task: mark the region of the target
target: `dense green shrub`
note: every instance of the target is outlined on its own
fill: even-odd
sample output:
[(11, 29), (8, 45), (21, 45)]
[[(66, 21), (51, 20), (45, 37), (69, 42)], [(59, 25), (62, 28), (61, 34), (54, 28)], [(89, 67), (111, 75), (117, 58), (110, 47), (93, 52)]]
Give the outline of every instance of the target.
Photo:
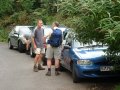
[(1, 28), (0, 31), (0, 42), (7, 42), (8, 36), (9, 31), (5, 30)]
[(120, 44), (119, 46), (120, 40), (120, 36), (119, 38), (120, 32), (120, 11), (119, 13), (120, 7), (120, 1), (118, 0), (62, 0), (65, 2), (62, 2), (58, 13), (60, 13), (61, 18), (66, 24), (74, 29), (77, 34), (77, 38), (81, 41), (85, 43), (88, 42), (92, 42), (90, 41), (94, 40), (98, 42), (107, 43), (109, 47), (108, 52), (115, 55), (119, 53), (120, 51)]

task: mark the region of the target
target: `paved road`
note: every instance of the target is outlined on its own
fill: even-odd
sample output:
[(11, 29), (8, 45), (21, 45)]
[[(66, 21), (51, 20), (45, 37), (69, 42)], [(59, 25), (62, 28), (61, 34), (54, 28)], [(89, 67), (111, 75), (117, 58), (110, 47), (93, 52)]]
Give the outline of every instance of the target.
[[(32, 58), (24, 53), (20, 53), (16, 50), (9, 50), (6, 43), (0, 43), (0, 90), (114, 90), (110, 88), (114, 86), (114, 83), (115, 82), (111, 83), (112, 81), (111, 80), (107, 82), (103, 81), (100, 81), (86, 80), (80, 83), (74, 84), (72, 81), (71, 73), (67, 71), (68, 72), (61, 72), (61, 75), (59, 76), (55, 76), (54, 73), (54, 65), (52, 68), (52, 76), (50, 77), (45, 76), (46, 70), (37, 72), (33, 72), (32, 68), (33, 66), (33, 58)], [(45, 66), (44, 66), (45, 68), (47, 67)]]

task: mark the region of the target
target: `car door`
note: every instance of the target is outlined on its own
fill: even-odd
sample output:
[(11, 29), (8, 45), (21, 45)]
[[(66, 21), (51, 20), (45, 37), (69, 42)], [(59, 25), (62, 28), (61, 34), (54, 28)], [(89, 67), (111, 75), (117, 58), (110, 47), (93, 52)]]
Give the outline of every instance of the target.
[(71, 58), (70, 59), (71, 54), (70, 56), (72, 47), (71, 46), (72, 42), (72, 38), (71, 34), (67, 34), (69, 35), (66, 35), (65, 41), (66, 41), (63, 47), (62, 54), (62, 58), (61, 63), (63, 66), (64, 67), (69, 70), (70, 70), (70, 66)]
[(14, 28), (13, 31), (11, 35), (11, 41), (13, 46), (17, 47), (18, 43), (19, 34), (18, 33)]

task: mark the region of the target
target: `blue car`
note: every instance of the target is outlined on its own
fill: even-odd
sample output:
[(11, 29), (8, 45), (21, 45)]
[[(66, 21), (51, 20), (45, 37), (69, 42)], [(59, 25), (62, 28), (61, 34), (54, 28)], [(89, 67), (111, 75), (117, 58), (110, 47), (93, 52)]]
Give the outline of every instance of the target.
[(77, 40), (74, 38), (74, 34), (70, 32), (68, 32), (65, 36), (63, 43), (63, 47), (61, 61), (60, 63), (62, 68), (66, 68), (68, 70), (72, 72), (73, 80), (74, 83), (76, 83), (80, 80), (79, 79), (89, 78), (93, 78), (108, 77), (118, 76), (120, 75), (119, 72), (114, 72), (114, 68), (113, 64), (110, 60), (110, 58), (108, 58), (105, 52), (105, 51), (108, 47), (104, 45), (101, 45), (95, 42), (93, 42), (89, 44), (85, 44), (81, 43)]

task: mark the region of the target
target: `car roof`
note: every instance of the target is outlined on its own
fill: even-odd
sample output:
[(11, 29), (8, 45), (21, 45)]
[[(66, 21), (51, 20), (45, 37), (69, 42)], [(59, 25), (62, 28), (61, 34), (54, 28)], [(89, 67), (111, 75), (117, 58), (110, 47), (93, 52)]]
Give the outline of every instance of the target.
[(14, 29), (18, 32), (20, 28), (25, 28), (32, 27), (34, 26), (15, 26)]
[[(45, 29), (45, 35), (46, 34), (50, 32), (52, 32), (52, 30), (51, 25), (43, 25), (42, 28)], [(63, 26), (59, 26), (58, 28), (63, 32), (68, 29), (67, 27)], [(36, 26), (34, 30), (38, 27)], [(49, 32), (46, 31), (47, 29)]]

